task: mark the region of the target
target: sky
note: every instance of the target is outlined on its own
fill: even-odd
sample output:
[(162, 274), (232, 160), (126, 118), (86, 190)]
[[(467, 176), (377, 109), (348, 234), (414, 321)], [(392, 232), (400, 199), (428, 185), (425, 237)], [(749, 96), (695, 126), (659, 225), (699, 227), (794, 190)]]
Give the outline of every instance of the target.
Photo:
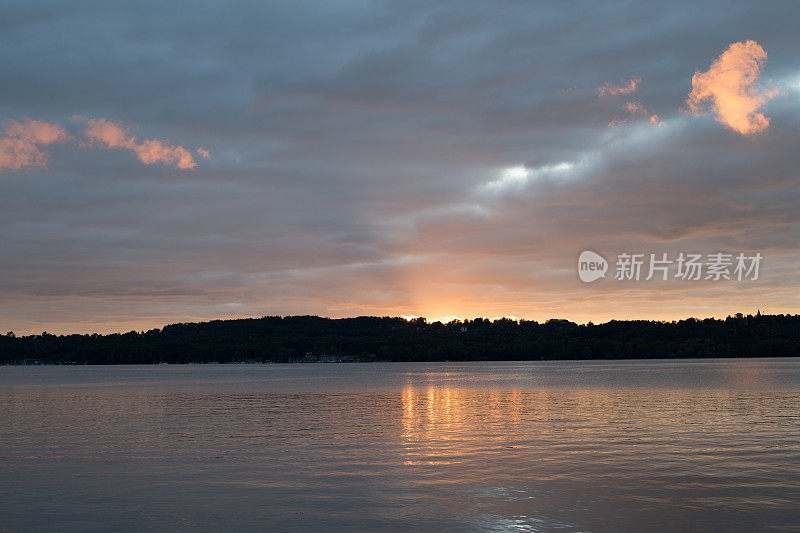
[[(0, 329), (19, 334), (145, 330), (169, 323), (267, 315), (424, 316), (429, 320), (472, 317), (564, 318), (580, 322), (631, 319), (670, 320), (757, 312), (797, 314), (800, 304), (800, 41), (798, 2), (459, 2), (69, 2), (8, 1), (0, 7)], [(756, 279), (682, 279), (671, 269), (666, 278), (645, 279), (650, 255), (675, 259), (682, 252), (708, 256), (715, 253), (763, 257)], [(578, 256), (587, 249), (608, 260), (607, 276), (587, 283), (578, 276)], [(643, 279), (615, 279), (619, 256), (643, 253)]]

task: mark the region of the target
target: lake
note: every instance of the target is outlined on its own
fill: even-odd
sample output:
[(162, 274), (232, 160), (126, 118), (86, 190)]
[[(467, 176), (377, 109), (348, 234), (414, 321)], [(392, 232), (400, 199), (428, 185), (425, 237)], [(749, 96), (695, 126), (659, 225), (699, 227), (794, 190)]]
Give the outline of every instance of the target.
[(800, 359), (771, 359), (476, 363), (407, 363), (260, 365), (58, 366), (0, 367), (0, 531), (567, 531), (800, 530)]

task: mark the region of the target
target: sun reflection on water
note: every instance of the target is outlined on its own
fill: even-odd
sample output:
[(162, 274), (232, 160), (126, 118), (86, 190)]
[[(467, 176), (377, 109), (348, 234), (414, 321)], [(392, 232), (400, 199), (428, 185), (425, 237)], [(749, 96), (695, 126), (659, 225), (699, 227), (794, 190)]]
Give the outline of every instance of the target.
[(465, 456), (474, 452), (477, 445), (476, 435), (482, 435), (481, 447), (502, 437), (520, 423), (520, 394), (518, 390), (488, 392), (477, 395), (461, 388), (441, 386), (416, 387), (409, 382), (402, 390), (401, 398), (403, 410), (401, 438), (403, 442), (405, 465), (443, 465), (459, 463)]

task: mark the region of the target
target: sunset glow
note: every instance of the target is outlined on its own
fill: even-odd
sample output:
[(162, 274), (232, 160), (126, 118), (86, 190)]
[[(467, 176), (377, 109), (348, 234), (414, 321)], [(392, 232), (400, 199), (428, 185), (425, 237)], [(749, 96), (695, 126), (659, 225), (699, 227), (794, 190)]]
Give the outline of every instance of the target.
[[(584, 27), (577, 13), (535, 17), (523, 4), (465, 19), (457, 32), (430, 8), (402, 14), (387, 6), (343, 7), (309, 32), (305, 17), (294, 18), (272, 5), (252, 15), (260, 31), (237, 33), (237, 14), (211, 9), (190, 14), (206, 36), (202, 44), (175, 26), (180, 19), (167, 14), (158, 35), (135, 14), (123, 15), (106, 6), (77, 20), (119, 20), (120, 30), (109, 33), (93, 25), (84, 34), (66, 33), (54, 13), (10, 30), (4, 38), (19, 57), (40, 57), (32, 35), (61, 36), (46, 66), (33, 70), (23, 61), (6, 62), (0, 118), (0, 208), (4, 218), (0, 254), (0, 323), (17, 334), (146, 330), (174, 322), (277, 315), (424, 317), (429, 321), (508, 316), (541, 321), (556, 317), (582, 322), (642, 318), (668, 320), (756, 311), (795, 312), (800, 302), (796, 153), (798, 69), (794, 31), (753, 27), (742, 13), (693, 13), (689, 28), (677, 26), (672, 16), (649, 13), (647, 31), (623, 9), (593, 10), (591, 27)], [(649, 253), (732, 250), (764, 255), (762, 276), (752, 284), (683, 283), (674, 277), (662, 283), (583, 283), (576, 274), (576, 259), (583, 249), (611, 257), (626, 251)]]
[(340, 532), (783, 531), (800, 524), (800, 155), (800, 2), (708, 2), (272, 1), (259, 0), (140, 2), (3, 0), (0, 11), (0, 532)]

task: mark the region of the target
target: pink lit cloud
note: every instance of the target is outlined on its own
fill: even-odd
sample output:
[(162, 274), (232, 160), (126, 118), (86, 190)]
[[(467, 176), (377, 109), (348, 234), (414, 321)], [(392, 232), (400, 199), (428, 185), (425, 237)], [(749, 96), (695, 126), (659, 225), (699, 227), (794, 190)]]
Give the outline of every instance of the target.
[(625, 109), (632, 115), (643, 114), (647, 114), (647, 110), (644, 107), (640, 102), (627, 102), (625, 105)]
[(695, 71), (692, 80), (692, 90), (688, 97), (687, 103), (689, 112), (696, 115), (703, 112), (707, 103), (715, 115), (716, 121), (744, 136), (766, 130), (771, 120), (758, 110), (777, 92), (764, 90), (757, 84), (762, 68), (767, 60), (767, 53), (755, 40), (732, 43), (711, 65), (707, 72)]
[[(139, 160), (145, 164), (150, 165), (159, 163), (178, 168), (188, 170), (194, 169), (197, 165), (191, 152), (182, 146), (174, 146), (157, 139), (149, 139), (139, 140), (129, 132), (129, 129), (120, 123), (102, 118), (87, 120), (86, 136), (92, 144), (108, 148), (119, 148), (133, 151)], [(203, 148), (204, 152), (197, 151), (204, 159), (211, 154)]]
[(608, 125), (609, 128), (630, 123), (638, 117), (643, 116), (649, 116), (648, 120), (652, 124), (656, 125), (662, 123), (658, 115), (650, 113), (641, 102), (635, 101), (630, 101), (625, 103), (624, 108), (629, 116), (627, 117), (616, 117), (611, 120)]
[(48, 161), (48, 155), (42, 148), (50, 144), (66, 142), (70, 137), (60, 125), (25, 118), (21, 121), (11, 120), (4, 122), (0, 134), (0, 170), (18, 170), (26, 168), (46, 168)]
[(607, 96), (625, 94), (625, 95), (634, 93), (636, 91), (641, 80), (641, 76), (633, 76), (626, 81), (622, 81), (619, 85), (615, 85), (609, 82), (598, 88), (599, 95), (602, 97)]
[(607, 127), (610, 128), (621, 125), (626, 124), (630, 122), (630, 118), (625, 118), (615, 117), (609, 122)]

